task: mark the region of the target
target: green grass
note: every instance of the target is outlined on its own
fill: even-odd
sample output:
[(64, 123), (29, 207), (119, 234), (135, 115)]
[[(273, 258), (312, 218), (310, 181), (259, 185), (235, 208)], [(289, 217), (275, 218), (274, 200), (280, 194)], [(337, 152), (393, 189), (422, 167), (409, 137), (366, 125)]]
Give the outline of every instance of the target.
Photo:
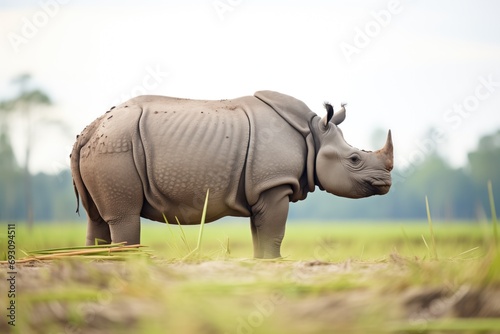
[[(369, 333), (473, 333), (477, 331), (490, 332), (499, 325), (497, 320), (480, 317), (456, 319), (453, 313), (443, 316), (428, 316), (430, 308), (420, 305), (416, 312), (407, 304), (414, 292), (418, 298), (429, 298), (436, 289), (444, 294), (436, 300), (445, 304), (453, 299), (453, 294), (463, 287), (476, 291), (486, 291), (481, 301), (500, 292), (500, 256), (494, 243), (493, 224), (473, 222), (408, 221), (394, 222), (289, 222), (282, 248), (283, 260), (253, 261), (250, 226), (246, 219), (206, 224), (200, 238), (200, 226), (182, 226), (143, 222), (141, 240), (150, 256), (124, 257), (122, 261), (104, 261), (100, 258), (81, 257), (35, 264), (35, 268), (19, 266), (18, 270), (23, 279), (18, 288), (18, 325), (15, 333), (103, 331), (107, 333), (317, 333), (331, 332)], [(62, 224), (37, 224), (31, 232), (21, 223), (16, 226), (17, 255), (22, 257), (36, 250), (73, 249), (84, 244), (86, 229), (85, 223), (69, 223)], [(413, 313), (425, 320), (425, 327), (410, 321)], [(0, 230), (0, 253), (6, 249), (5, 237)], [(186, 258), (198, 245), (199, 251), (197, 258)], [(6, 270), (1, 270), (0, 284), (6, 284)], [(0, 298), (0, 309), (6, 309), (7, 298)], [(0, 329), (2, 333), (7, 329), (2, 322)], [(435, 240), (426, 246), (424, 240)]]
[[(386, 258), (389, 254), (396, 252), (402, 256), (415, 257), (421, 259), (429, 259), (434, 257), (422, 240), (422, 236), (428, 239), (435, 239), (440, 254), (444, 259), (457, 258), (472, 258), (484, 255), (487, 251), (491, 238), (491, 231), (489, 225), (472, 222), (434, 222), (432, 238), (429, 233), (429, 225), (424, 221), (380, 222), (317, 222), (296, 221), (288, 223), (282, 247), (282, 253), (285, 258), (291, 260), (309, 260), (314, 259), (340, 262), (349, 259), (364, 261), (374, 261)], [(206, 257), (214, 259), (228, 258), (228, 251), (231, 258), (251, 258), (253, 250), (249, 222), (242, 220), (206, 223), (203, 239), (204, 246), (202, 254)], [(200, 225), (185, 226), (169, 225), (147, 221), (142, 224), (141, 243), (154, 251), (156, 256), (170, 260), (180, 259), (193, 250), (199, 241)], [(19, 256), (24, 256), (23, 251), (27, 252), (42, 249), (83, 246), (87, 227), (84, 223), (69, 222), (64, 224), (37, 224), (30, 233), (23, 224), (18, 224), (16, 230), (16, 242)], [(3, 245), (5, 236), (0, 235), (0, 241)]]
[(492, 188), (492, 184), (491, 180), (489, 180), (487, 186), (488, 190), (488, 194), (491, 212), (491, 216), (493, 228), (493, 238), (494, 244), (497, 250), (500, 248), (499, 240), (498, 224), (495, 205), (493, 192)]

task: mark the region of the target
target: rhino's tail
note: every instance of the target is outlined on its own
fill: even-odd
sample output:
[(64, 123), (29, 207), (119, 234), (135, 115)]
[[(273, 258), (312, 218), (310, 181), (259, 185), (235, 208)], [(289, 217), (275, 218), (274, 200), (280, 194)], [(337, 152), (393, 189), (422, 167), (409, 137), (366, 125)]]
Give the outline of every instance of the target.
[(83, 181), (80, 168), (80, 154), (81, 150), (89, 141), (96, 129), (97, 129), (100, 118), (99, 118), (83, 130), (81, 134), (77, 136), (75, 144), (70, 155), (70, 160), (71, 170), (75, 194), (77, 202), (76, 209), (76, 213), (80, 214), (80, 199), (81, 197), (82, 204), (91, 219), (95, 219), (99, 214), (97, 208), (88, 191)]
[(74, 193), (75, 191), (76, 201), (76, 210), (75, 212), (80, 216), (79, 208), (80, 204), (79, 194), (75, 183), (73, 179)]
[(80, 152), (81, 147), (79, 144), (79, 135), (77, 135), (75, 143), (73, 147), (72, 152), (70, 155), (71, 167), (72, 177), (74, 190), (76, 198), (76, 213), (80, 216), (79, 208), (80, 210), (80, 200), (79, 193), (77, 185), (77, 181), (74, 179), (78, 179), (79, 183), (83, 185), (83, 179), (82, 181), (79, 168)]

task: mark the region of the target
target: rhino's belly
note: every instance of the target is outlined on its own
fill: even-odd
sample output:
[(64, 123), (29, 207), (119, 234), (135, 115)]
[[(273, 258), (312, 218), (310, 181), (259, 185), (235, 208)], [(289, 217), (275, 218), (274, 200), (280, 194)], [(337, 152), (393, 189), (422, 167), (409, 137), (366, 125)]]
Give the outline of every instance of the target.
[(148, 182), (145, 188), (147, 203), (144, 212), (149, 212), (152, 219), (163, 220), (163, 213), (171, 222), (176, 217), (183, 223), (199, 223), (207, 189), (210, 191), (207, 215), (208, 220), (213, 220), (226, 215), (249, 215), (241, 183), (249, 137), (248, 119), (243, 111), (231, 110), (198, 101), (187, 102), (144, 108), (139, 128), (144, 149)]

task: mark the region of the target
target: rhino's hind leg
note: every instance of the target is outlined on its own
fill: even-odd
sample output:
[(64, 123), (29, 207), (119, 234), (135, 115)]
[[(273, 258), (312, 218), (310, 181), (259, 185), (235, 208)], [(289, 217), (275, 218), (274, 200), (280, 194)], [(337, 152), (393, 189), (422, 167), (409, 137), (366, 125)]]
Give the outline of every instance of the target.
[(88, 221), (87, 232), (86, 245), (90, 246), (98, 244), (111, 244), (111, 237), (109, 225), (100, 217), (94, 221), (89, 216)]
[(129, 245), (138, 244), (140, 243), (140, 219), (139, 215), (129, 215), (125, 216), (121, 216), (116, 218), (108, 218), (107, 222), (101, 217), (95, 220), (88, 219), (87, 236), (86, 245), (106, 244), (125, 242)]
[(140, 215), (127, 215), (129, 216), (120, 217), (116, 219), (110, 220), (108, 222), (110, 228), (111, 236), (113, 243), (125, 242), (129, 245), (133, 245), (140, 244)]
[(293, 192), (289, 186), (282, 186), (268, 190), (260, 195), (258, 202), (252, 208), (251, 226), (254, 248), (254, 258), (277, 258), (281, 257), (280, 249), (282, 240), (285, 232), (285, 226), (288, 213), (289, 203), (289, 195)]
[[(102, 153), (98, 154), (99, 168), (95, 168), (95, 159), (91, 159), (87, 162), (82, 163), (82, 177), (85, 184), (101, 218), (106, 223), (98, 222), (89, 222), (89, 230), (93, 231), (91, 238), (95, 236), (116, 243), (125, 242), (130, 245), (140, 243), (140, 214), (144, 198), (142, 184), (136, 169), (132, 154), (127, 152), (119, 153)], [(104, 224), (108, 225), (106, 230)]]

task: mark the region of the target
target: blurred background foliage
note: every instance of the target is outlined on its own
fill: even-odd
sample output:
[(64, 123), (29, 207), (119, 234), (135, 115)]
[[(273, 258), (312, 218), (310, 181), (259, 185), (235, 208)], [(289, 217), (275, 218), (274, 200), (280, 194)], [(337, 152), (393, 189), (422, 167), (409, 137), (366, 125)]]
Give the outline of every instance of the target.
[[(411, 173), (400, 170), (396, 167), (393, 173), (393, 187), (388, 195), (355, 200), (336, 197), (318, 190), (308, 196), (307, 200), (291, 205), (289, 219), (328, 220), (362, 219), (379, 220), (426, 219), (424, 198), (428, 195), (433, 218), (445, 220), (481, 220), (490, 216), (487, 188), (488, 179), (492, 181), (494, 194), (497, 195), (496, 206), (500, 208), (500, 130), (479, 138), (477, 148), (468, 154), (468, 165), (458, 168), (451, 167), (440, 154), (438, 150), (425, 155), (425, 159), (412, 169)], [(76, 204), (70, 171), (66, 168), (55, 174), (31, 173), (29, 167), (32, 147), (37, 135), (29, 125), (33, 112), (40, 112), (35, 106), (52, 104), (50, 97), (40, 90), (30, 87), (30, 75), (22, 75), (12, 81), (19, 89), (18, 95), (13, 98), (0, 101), (0, 221), (27, 221), (30, 226), (35, 221), (56, 221), (84, 219), (84, 212), (80, 218), (75, 213)], [(28, 124), (25, 129), (26, 143), (23, 154), (24, 160), (21, 165), (16, 157), (12, 143), (12, 132), (17, 131), (14, 127), (13, 117), (22, 117)], [(373, 138), (386, 136), (378, 129), (374, 129)], [(62, 123), (56, 125), (64, 131), (68, 131), (68, 126)], [(394, 131), (397, 144), (397, 131)]]

